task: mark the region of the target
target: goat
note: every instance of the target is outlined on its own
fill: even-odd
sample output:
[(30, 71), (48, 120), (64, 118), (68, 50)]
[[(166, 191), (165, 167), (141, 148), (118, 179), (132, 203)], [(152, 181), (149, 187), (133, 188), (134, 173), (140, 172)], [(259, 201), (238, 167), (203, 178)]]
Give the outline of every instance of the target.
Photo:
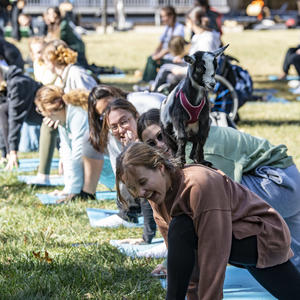
[(188, 66), (187, 76), (176, 86), (162, 103), (160, 115), (162, 131), (165, 141), (175, 157), (179, 157), (183, 166), (185, 163), (185, 146), (188, 141), (192, 142), (193, 146), (189, 157), (196, 163), (205, 163), (204, 159), (203, 148), (209, 132), (210, 123), (209, 114), (209, 103), (207, 97), (208, 91), (213, 89), (216, 83), (215, 76), (217, 66), (217, 62), (216, 58), (223, 53), (228, 45), (213, 52), (208, 52), (198, 51), (191, 55), (186, 55), (184, 59)]

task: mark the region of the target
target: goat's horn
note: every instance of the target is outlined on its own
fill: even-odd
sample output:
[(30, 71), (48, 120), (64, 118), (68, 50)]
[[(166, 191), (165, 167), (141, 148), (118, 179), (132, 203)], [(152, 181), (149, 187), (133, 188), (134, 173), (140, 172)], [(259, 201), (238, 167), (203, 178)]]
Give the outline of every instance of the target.
[(229, 45), (228, 43), (227, 45), (221, 48), (220, 48), (213, 52), (214, 56), (216, 56), (216, 57), (223, 53)]

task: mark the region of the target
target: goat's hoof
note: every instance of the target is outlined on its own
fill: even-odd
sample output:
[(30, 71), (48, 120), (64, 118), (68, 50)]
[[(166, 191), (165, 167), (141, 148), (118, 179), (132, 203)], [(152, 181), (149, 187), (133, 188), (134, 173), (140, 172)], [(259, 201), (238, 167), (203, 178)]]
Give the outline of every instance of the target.
[(204, 160), (203, 160), (199, 163), (201, 164), (208, 167), (212, 167), (212, 163), (208, 161)]

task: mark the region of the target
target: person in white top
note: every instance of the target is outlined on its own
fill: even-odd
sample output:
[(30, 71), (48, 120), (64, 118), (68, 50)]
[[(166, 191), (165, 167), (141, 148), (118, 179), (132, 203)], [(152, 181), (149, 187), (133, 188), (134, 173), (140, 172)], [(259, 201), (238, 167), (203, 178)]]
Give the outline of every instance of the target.
[[(198, 51), (203, 51), (212, 52), (216, 50), (220, 47), (221, 43), (220, 37), (220, 33), (208, 28), (209, 24), (209, 20), (204, 9), (201, 7), (197, 6), (188, 13), (186, 17), (186, 25), (194, 34), (190, 44), (189, 55), (191, 55)], [(152, 91), (158, 91), (160, 87), (164, 80), (171, 86), (175, 86), (187, 73), (187, 66), (178, 65), (172, 64), (165, 64), (160, 69), (154, 83), (151, 88)]]
[(168, 46), (170, 39), (174, 36), (180, 36), (184, 37), (184, 26), (176, 21), (176, 12), (173, 6), (167, 6), (162, 8), (160, 14), (162, 22), (166, 26), (163, 33), (160, 38), (160, 42), (158, 46), (152, 55), (148, 57), (145, 69), (143, 75), (142, 81), (147, 82), (155, 79), (157, 72), (157, 68), (158, 68), (165, 63), (172, 61), (173, 57), (169, 52)]

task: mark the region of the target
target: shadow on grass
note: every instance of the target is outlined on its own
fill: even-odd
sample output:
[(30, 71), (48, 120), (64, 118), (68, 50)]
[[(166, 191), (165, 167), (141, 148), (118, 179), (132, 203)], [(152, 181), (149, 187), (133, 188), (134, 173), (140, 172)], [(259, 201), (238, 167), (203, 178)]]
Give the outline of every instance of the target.
[[(105, 243), (99, 247), (88, 250), (84, 249), (72, 248), (69, 252), (53, 257), (50, 252), (49, 255), (53, 260), (49, 263), (35, 257), (32, 252), (15, 257), (5, 264), (0, 264), (0, 273), (6, 275), (2, 277), (0, 285), (2, 299), (48, 299), (53, 297), (53, 299), (84, 299), (86, 294), (91, 294), (93, 298), (100, 299), (163, 299), (164, 292), (160, 286), (159, 282), (150, 276), (151, 266), (149, 259), (131, 259), (122, 254), (109, 244)], [(45, 254), (41, 252), (41, 258)]]

